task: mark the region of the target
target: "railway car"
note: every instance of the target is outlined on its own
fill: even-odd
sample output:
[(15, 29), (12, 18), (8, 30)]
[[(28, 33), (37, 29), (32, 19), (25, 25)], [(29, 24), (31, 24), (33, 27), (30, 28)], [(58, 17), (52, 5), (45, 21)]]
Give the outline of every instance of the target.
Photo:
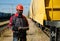
[[(47, 25), (48, 26), (54, 26), (59, 27), (60, 25), (60, 3), (59, 5), (60, 1), (58, 0), (39, 0), (35, 1), (37, 0), (32, 0), (30, 7), (30, 18), (31, 18), (38, 23), (45, 26)], [(51, 25), (52, 22), (53, 25)]]
[(10, 19), (11, 15), (11, 13), (8, 13), (0, 12), (0, 22), (2, 22)]
[(11, 13), (6, 13), (0, 12), (0, 19), (7, 19), (11, 17)]
[(43, 21), (45, 13), (45, 7), (44, 0), (36, 0), (38, 1), (34, 0), (30, 0), (32, 1), (30, 7), (30, 18), (36, 23), (37, 23), (42, 26), (43, 25)]
[[(60, 29), (60, 0), (31, 0), (32, 3), (31, 3), (31, 5), (30, 5), (30, 15), (29, 16), (31, 19), (33, 19), (33, 21), (34, 21), (40, 25), (40, 28), (42, 26), (42, 30), (43, 28), (49, 28), (51, 33), (50, 35), (52, 35), (52, 37), (53, 37), (53, 35), (55, 35), (54, 38), (51, 38), (52, 39), (52, 41), (54, 41), (53, 39), (55, 38), (55, 41), (57, 40), (56, 35), (58, 34), (56, 32), (59, 32), (57, 30), (58, 27)], [(60, 30), (59, 30), (60, 31)], [(60, 41), (60, 40), (59, 40)]]

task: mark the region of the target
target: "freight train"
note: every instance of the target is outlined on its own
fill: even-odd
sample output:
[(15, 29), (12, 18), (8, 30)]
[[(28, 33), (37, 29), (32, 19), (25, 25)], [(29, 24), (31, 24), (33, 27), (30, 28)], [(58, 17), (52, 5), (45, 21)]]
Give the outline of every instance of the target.
[(10, 19), (11, 15), (11, 13), (8, 13), (0, 12), (0, 22), (6, 21)]
[(12, 13), (6, 13), (0, 12), (0, 19), (6, 19), (10, 18), (11, 14)]
[[(53, 35), (55, 35), (54, 39), (55, 38), (55, 41), (57, 39), (55, 34), (56, 34), (55, 32), (57, 32), (56, 28), (60, 28), (60, 0), (31, 0), (31, 4), (30, 3), (29, 18), (31, 19), (41, 27), (41, 29), (49, 28), (51, 33), (50, 35), (53, 34), (52, 37), (53, 37)], [(51, 40), (54, 41), (54, 40)], [(52, 38), (53, 39), (53, 38)]]
[[(29, 17), (32, 19), (36, 22), (40, 24), (40, 25), (47, 26), (55, 26), (60, 27), (60, 3), (59, 5), (60, 1), (58, 0), (39, 0), (35, 1), (37, 0), (32, 0), (31, 2), (29, 14)], [(52, 23), (52, 24), (51, 25), (51, 23)]]

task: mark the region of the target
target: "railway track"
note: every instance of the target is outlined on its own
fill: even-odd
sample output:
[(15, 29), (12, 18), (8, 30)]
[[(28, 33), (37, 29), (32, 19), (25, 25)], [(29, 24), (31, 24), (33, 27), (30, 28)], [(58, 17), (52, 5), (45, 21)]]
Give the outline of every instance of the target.
[(33, 21), (37, 27), (38, 27), (49, 37), (50, 37), (50, 29), (46, 27), (43, 31), (41, 28), (41, 26), (40, 28), (38, 24), (39, 23), (37, 23)]
[(1, 19), (0, 17), (0, 22), (8, 21), (10, 19)]
[(1, 36), (8, 27), (7, 24), (8, 26), (9, 21), (8, 19), (8, 21), (0, 22), (0, 38)]
[(44, 33), (49, 37), (50, 37), (50, 30), (48, 29), (44, 29), (46, 30), (43, 30)]

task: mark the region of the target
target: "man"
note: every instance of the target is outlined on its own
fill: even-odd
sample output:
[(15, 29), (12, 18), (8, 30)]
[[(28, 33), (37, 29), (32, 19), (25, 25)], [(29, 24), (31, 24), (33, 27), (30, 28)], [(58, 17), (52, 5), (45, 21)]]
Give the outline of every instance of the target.
[(20, 39), (20, 41), (26, 41), (26, 32), (29, 28), (28, 29), (29, 25), (28, 22), (26, 18), (22, 13), (23, 13), (23, 6), (20, 4), (18, 4), (16, 8), (17, 12), (17, 13), (10, 18), (10, 23), (9, 21), (10, 28), (12, 25), (13, 37), (13, 41), (18, 41), (19, 37)]

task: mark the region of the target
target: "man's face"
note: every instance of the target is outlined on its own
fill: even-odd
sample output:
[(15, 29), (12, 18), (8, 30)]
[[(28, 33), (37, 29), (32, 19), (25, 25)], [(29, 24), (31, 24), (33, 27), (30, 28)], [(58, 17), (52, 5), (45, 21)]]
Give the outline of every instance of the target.
[(23, 12), (23, 10), (17, 10), (18, 14), (22, 14)]

